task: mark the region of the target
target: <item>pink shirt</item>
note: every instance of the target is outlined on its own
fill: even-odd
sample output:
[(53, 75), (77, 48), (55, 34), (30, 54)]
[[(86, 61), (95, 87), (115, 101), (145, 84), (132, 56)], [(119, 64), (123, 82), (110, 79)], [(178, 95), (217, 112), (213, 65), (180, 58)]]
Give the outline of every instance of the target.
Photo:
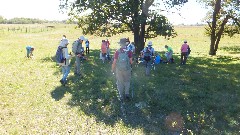
[(103, 42), (101, 46), (101, 52), (103, 53), (107, 53), (107, 48), (106, 43)]
[[(117, 49), (114, 55), (114, 59), (118, 59), (119, 51)], [(128, 57), (131, 58), (132, 58), (132, 51), (128, 51)], [(124, 48), (120, 48), (120, 51), (123, 52), (125, 48), (123, 49)]]
[(185, 43), (184, 43), (181, 48), (181, 52), (188, 52), (188, 48), (189, 46)]

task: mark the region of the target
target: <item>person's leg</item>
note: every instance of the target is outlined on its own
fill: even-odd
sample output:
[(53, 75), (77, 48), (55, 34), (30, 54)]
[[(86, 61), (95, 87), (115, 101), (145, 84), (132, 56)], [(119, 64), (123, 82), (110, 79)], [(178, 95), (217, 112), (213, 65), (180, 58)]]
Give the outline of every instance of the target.
[(65, 68), (65, 66), (62, 66), (62, 79), (60, 80), (64, 80), (64, 76), (66, 71)]
[(68, 75), (70, 72), (70, 67), (68, 66), (63, 66), (65, 71), (64, 71), (63, 75), (63, 79), (64, 83), (66, 83)]
[(121, 99), (122, 100), (124, 96), (123, 94), (124, 88), (124, 80), (123, 76), (122, 71), (116, 70), (116, 77), (117, 81), (116, 85), (117, 83), (117, 88), (120, 95), (119, 95)]
[(25, 49), (27, 50), (27, 56), (29, 59), (30, 55), (30, 50), (29, 49)]
[(102, 56), (103, 63), (105, 63), (106, 53), (103, 53)]
[(76, 56), (76, 71), (75, 69), (76, 72), (75, 73), (79, 75), (80, 75), (80, 66), (81, 58)]
[(182, 51), (181, 56), (181, 64), (183, 64), (183, 59), (184, 55)]
[(86, 47), (86, 55), (89, 54), (89, 47)]
[(172, 58), (173, 60), (173, 55), (172, 57), (173, 53), (171, 52), (169, 52), (169, 62), (172, 63), (173, 62)]
[(129, 99), (129, 92), (130, 86), (131, 74), (131, 70), (126, 70), (128, 71), (124, 71), (123, 74), (124, 80), (123, 78), (124, 82), (125, 92), (125, 97), (128, 97)]
[(184, 52), (183, 55), (183, 64), (186, 64), (187, 56), (187, 52)]

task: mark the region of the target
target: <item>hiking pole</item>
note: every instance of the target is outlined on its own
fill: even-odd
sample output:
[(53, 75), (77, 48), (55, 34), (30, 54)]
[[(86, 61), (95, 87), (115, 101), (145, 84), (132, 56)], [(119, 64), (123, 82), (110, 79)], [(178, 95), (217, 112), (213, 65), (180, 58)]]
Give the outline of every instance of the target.
[(131, 80), (132, 90), (131, 94), (133, 99), (134, 93), (134, 88), (133, 77), (133, 73), (132, 75), (133, 68), (131, 68)]

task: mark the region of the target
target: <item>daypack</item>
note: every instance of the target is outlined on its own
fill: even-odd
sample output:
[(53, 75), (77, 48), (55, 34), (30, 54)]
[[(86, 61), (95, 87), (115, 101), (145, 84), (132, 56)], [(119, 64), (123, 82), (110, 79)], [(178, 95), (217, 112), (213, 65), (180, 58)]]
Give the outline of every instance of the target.
[(146, 47), (146, 52), (145, 50), (143, 56), (144, 54), (144, 60), (146, 61), (150, 61), (151, 59), (151, 50), (150, 52), (151, 48)]
[(58, 46), (56, 53), (56, 62), (59, 63), (64, 63), (65, 59), (63, 55), (63, 50), (62, 49), (67, 47), (64, 47)]
[(188, 56), (190, 54), (191, 50), (189, 46), (188, 47)]
[[(80, 53), (82, 51), (80, 50), (82, 47), (82, 43), (79, 48), (78, 44), (79, 46), (79, 41), (74, 41), (72, 44), (72, 52), (76, 55)], [(77, 53), (77, 51), (78, 51), (78, 52)]]
[(125, 71), (130, 69), (131, 68), (130, 64), (130, 60), (128, 56), (128, 52), (126, 51), (120, 51), (120, 50), (119, 48), (118, 53), (119, 53), (118, 58), (116, 65), (116, 68), (121, 71)]

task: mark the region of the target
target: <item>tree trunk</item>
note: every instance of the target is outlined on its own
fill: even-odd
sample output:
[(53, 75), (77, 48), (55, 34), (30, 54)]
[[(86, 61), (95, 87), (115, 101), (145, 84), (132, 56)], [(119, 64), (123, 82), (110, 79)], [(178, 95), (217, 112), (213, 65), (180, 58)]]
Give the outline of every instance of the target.
[(140, 43), (139, 30), (139, 26), (137, 26), (136, 28), (135, 26), (133, 33), (134, 33), (134, 37), (135, 49), (136, 54), (139, 54), (140, 50)]
[(226, 16), (226, 19), (225, 17), (221, 25), (220, 29), (216, 35), (216, 41), (214, 49), (215, 52), (217, 52), (218, 46), (222, 35), (224, 30), (224, 28), (227, 22), (228, 22), (229, 16)]
[(140, 29), (141, 27), (140, 32), (140, 47), (139, 45), (140, 48), (138, 49), (142, 50), (144, 48), (145, 42), (144, 43), (145, 35), (145, 29), (146, 23), (146, 19), (142, 20), (143, 22), (141, 24), (141, 25)]
[(216, 51), (218, 50), (215, 49), (216, 37), (216, 30), (217, 16), (219, 13), (221, 6), (221, 0), (217, 0), (215, 4), (215, 6), (213, 14), (211, 32), (211, 41), (209, 55), (216, 55)]

